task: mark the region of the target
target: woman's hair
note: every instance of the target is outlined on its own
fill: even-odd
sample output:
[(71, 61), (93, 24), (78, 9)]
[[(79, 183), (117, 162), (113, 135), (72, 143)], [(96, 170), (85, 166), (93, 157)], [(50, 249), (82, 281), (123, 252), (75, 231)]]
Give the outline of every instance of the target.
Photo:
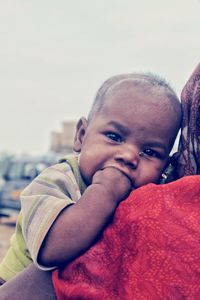
[(200, 63), (194, 71), (184, 87), (181, 94), (181, 100), (183, 116), (182, 121), (181, 132), (178, 149), (178, 154), (175, 160), (175, 166), (177, 173), (178, 178), (182, 177), (186, 175), (195, 175), (200, 174)]

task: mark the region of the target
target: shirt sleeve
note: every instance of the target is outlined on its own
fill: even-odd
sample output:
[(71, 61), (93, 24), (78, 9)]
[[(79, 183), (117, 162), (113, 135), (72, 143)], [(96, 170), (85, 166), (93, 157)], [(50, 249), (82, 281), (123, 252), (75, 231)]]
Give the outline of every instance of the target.
[(38, 256), (40, 248), (50, 228), (55, 220), (63, 209), (77, 201), (80, 197), (80, 191), (77, 183), (70, 166), (66, 163), (62, 163), (50, 167), (45, 170), (22, 192), (21, 196), (22, 216), (23, 216), (22, 229), (23, 235), (28, 249), (34, 262), (40, 269), (47, 270), (53, 269), (55, 267), (47, 267), (43, 266), (38, 263)]

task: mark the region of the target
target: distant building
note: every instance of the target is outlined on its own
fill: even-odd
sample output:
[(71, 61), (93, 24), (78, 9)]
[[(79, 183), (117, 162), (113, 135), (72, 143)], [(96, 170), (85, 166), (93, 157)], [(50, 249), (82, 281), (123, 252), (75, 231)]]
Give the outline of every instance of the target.
[(64, 121), (66, 122), (62, 122), (62, 128), (61, 132), (57, 132), (53, 131), (51, 134), (51, 147), (50, 145), (51, 151), (61, 153), (68, 153), (72, 152), (73, 142), (75, 133), (76, 125), (76, 121)]

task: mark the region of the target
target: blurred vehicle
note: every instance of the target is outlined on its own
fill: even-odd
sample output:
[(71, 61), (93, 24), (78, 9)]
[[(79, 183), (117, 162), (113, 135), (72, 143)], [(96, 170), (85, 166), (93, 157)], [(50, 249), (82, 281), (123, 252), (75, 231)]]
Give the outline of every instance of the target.
[(51, 159), (46, 159), (43, 157), (22, 157), (18, 158), (14, 157), (10, 157), (5, 159), (0, 160), (0, 216), (16, 216), (21, 208), (20, 201), (20, 194), (25, 187), (42, 171), (46, 168), (54, 163), (56, 159), (55, 160), (52, 156)]

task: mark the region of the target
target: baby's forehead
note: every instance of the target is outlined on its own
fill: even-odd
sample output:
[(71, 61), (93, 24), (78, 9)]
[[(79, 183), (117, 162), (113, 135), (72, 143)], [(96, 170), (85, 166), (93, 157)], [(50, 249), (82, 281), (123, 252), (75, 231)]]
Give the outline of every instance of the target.
[(115, 110), (116, 106), (124, 107), (124, 105), (129, 112), (132, 108), (140, 110), (145, 106), (154, 111), (159, 113), (159, 110), (167, 109), (167, 111), (171, 110), (174, 106), (176, 113), (180, 114), (180, 102), (174, 91), (171, 88), (163, 79), (155, 76), (146, 74), (143, 75), (135, 73), (137, 74), (128, 74), (115, 76), (104, 82), (104, 83), (99, 89), (89, 116), (91, 118), (97, 113), (105, 113), (107, 108)]
[(140, 84), (138, 85), (132, 84), (133, 80), (132, 79), (128, 80), (127, 79), (114, 86), (108, 92), (105, 96), (105, 99), (101, 111), (102, 115), (107, 115), (114, 117), (115, 115), (122, 116), (131, 120), (133, 126), (134, 124), (134, 119), (137, 123), (139, 122), (144, 126), (149, 123), (155, 123), (163, 122), (164, 125), (165, 122), (176, 122), (177, 116), (177, 108), (171, 103), (174, 102), (170, 100), (165, 92), (153, 87), (152, 88), (147, 85)]
[(105, 105), (108, 103), (113, 106), (118, 105), (125, 105), (127, 100), (130, 106), (137, 106), (137, 105), (141, 106), (143, 105), (148, 106), (157, 105), (159, 108), (164, 106), (169, 105), (169, 101), (167, 91), (162, 87), (158, 86), (154, 86), (144, 79), (133, 78), (124, 79), (119, 81), (114, 84), (109, 88), (104, 96), (103, 104)]

